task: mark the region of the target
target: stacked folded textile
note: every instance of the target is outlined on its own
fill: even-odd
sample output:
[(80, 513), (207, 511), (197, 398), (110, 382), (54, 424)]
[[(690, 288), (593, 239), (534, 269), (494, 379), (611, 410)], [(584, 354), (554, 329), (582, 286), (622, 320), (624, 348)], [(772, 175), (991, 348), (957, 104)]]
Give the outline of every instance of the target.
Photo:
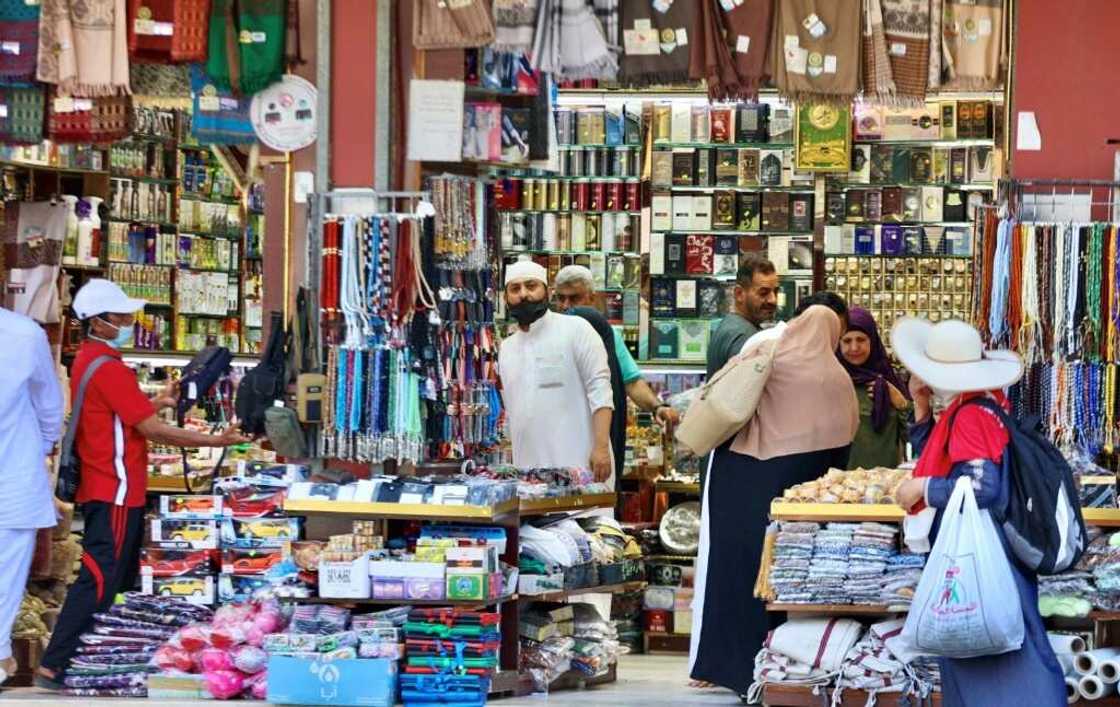
[(811, 617), (807, 618), (792, 618), (769, 634), (763, 648), (756, 657), (753, 682), (748, 695), (756, 703), (765, 683), (812, 685), (828, 685), (841, 669), (844, 658), (857, 642), (863, 632), (861, 624), (851, 619)]
[(888, 642), (900, 636), (906, 619), (895, 619), (871, 625), (867, 633), (848, 653), (836, 681), (836, 691), (833, 704), (837, 704), (843, 690), (847, 688), (863, 690), (873, 694), (882, 693), (901, 693), (914, 694), (924, 698), (934, 689), (932, 685), (916, 675), (905, 660), (891, 651)]
[(889, 558), (896, 552), (898, 528), (894, 526), (868, 522), (860, 524), (853, 534), (852, 545), (849, 554), (848, 580), (845, 584), (851, 602), (857, 604), (873, 604), (879, 602), (882, 589), (883, 577)]
[(820, 524), (809, 522), (782, 522), (775, 543), (770, 574), (770, 586), (776, 597), (777, 601), (785, 603), (809, 603), (813, 601), (813, 594), (809, 589), (807, 582), (814, 546), (815, 535), (820, 529)]
[(808, 582), (814, 603), (842, 604), (850, 602), (845, 585), (848, 576), (849, 558), (854, 532), (858, 528), (857, 524), (832, 522), (814, 535), (813, 555), (809, 566)]
[(895, 553), (887, 560), (886, 573), (882, 579), (882, 586), (879, 600), (883, 603), (892, 606), (909, 605), (912, 600), (922, 573), (925, 562), (925, 555), (906, 553)]

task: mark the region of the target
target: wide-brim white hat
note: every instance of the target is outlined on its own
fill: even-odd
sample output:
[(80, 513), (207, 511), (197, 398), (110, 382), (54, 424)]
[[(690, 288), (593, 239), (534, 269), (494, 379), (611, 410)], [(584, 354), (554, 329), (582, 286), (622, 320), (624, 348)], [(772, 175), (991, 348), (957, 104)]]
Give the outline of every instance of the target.
[(891, 344), (895, 355), (906, 368), (933, 388), (949, 392), (958, 393), (1002, 389), (1015, 383), (1023, 376), (1023, 362), (1015, 352), (1004, 350), (984, 350), (979, 332), (969, 324), (958, 320), (947, 320), (935, 324), (923, 319), (907, 317), (896, 321), (891, 332)]

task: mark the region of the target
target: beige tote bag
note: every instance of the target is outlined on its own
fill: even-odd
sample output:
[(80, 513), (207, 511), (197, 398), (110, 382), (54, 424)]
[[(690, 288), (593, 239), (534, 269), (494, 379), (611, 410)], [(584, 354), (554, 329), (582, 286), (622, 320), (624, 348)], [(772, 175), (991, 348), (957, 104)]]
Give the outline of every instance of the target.
[(772, 368), (774, 354), (780, 339), (774, 338), (732, 358), (702, 386), (699, 394), (688, 408), (675, 434), (676, 439), (698, 456), (703, 456), (735, 435), (754, 415)]

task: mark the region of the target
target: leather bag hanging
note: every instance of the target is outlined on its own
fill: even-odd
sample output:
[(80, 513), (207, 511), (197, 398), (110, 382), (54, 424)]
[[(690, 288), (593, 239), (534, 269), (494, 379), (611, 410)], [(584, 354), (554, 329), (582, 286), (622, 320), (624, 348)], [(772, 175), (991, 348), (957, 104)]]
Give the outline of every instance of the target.
[(769, 340), (747, 353), (735, 356), (702, 386), (699, 393), (688, 408), (675, 434), (676, 439), (698, 456), (704, 455), (733, 437), (754, 415), (772, 368), (774, 354), (779, 340)]
[(496, 35), (490, 11), (489, 0), (418, 0), (414, 5), (413, 26), (413, 44), (416, 49), (424, 50), (481, 47), (492, 43)]

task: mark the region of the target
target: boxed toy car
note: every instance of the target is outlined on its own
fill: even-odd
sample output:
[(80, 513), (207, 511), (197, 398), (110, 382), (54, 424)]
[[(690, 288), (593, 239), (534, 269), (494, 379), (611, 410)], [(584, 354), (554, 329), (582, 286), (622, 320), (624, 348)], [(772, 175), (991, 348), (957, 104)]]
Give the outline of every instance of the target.
[(213, 495), (168, 494), (160, 496), (160, 517), (167, 519), (194, 519), (199, 520), (220, 519), (223, 513), (222, 508), (223, 500), (221, 496)]
[(227, 490), (224, 495), (224, 513), (226, 517), (245, 519), (259, 518), (282, 515), (285, 495), (284, 489), (268, 486), (251, 484)]
[(152, 519), (151, 524), (151, 542), (161, 544), (165, 547), (188, 547), (194, 549), (214, 549), (218, 547), (219, 534), (217, 521), (196, 520)]
[(225, 574), (245, 576), (260, 575), (265, 573), (275, 565), (283, 561), (289, 554), (286, 548), (241, 548), (234, 547), (223, 549), (222, 556), (221, 571)]
[(281, 547), (291, 541), (299, 539), (300, 520), (296, 518), (259, 518), (257, 519), (227, 519), (221, 522), (221, 539), (224, 547)]
[(215, 585), (213, 576), (194, 577), (190, 576), (164, 578), (160, 577), (141, 576), (141, 591), (145, 594), (180, 598), (196, 604), (207, 605), (213, 604), (215, 600)]
[(173, 549), (171, 548), (145, 547), (141, 549), (140, 566), (140, 573), (145, 576), (160, 577), (171, 577), (187, 575), (205, 575), (212, 574), (216, 567), (212, 550)]

